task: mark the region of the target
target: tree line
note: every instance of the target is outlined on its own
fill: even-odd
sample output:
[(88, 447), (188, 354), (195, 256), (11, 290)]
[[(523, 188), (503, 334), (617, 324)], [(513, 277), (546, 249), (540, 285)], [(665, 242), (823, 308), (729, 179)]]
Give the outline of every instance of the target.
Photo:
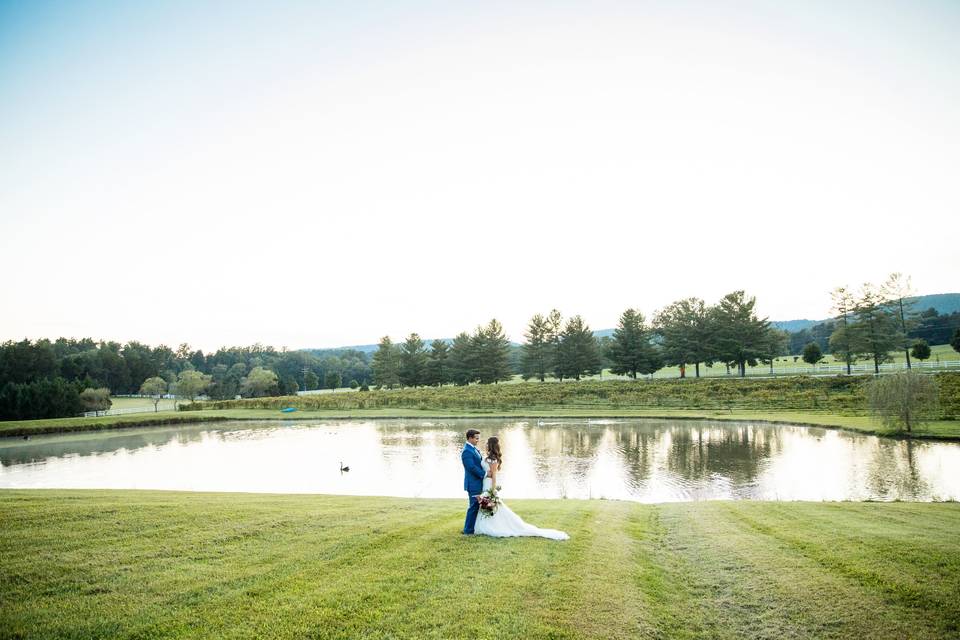
[[(382, 338), (372, 359), (373, 383), (382, 388), (446, 384), (497, 383), (520, 373), (524, 380), (575, 379), (595, 375), (607, 368), (613, 373), (635, 378), (652, 374), (667, 366), (678, 366), (682, 378), (690, 366), (698, 378), (702, 367), (719, 364), (744, 377), (748, 366), (772, 365), (776, 358), (796, 352), (792, 334), (773, 327), (767, 318), (758, 317), (755, 298), (738, 289), (711, 305), (696, 297), (679, 300), (658, 311), (649, 323), (638, 309), (625, 309), (612, 336), (598, 338), (579, 314), (565, 320), (559, 310), (534, 315), (529, 322), (515, 364), (511, 366), (512, 347), (497, 319), (471, 333), (460, 333), (451, 343), (436, 339), (428, 347), (416, 332), (397, 345), (387, 336)], [(909, 280), (896, 272), (881, 286), (866, 284), (856, 293), (844, 286), (831, 293), (837, 318), (800, 333), (812, 339), (799, 348), (806, 362), (818, 364), (828, 352), (847, 365), (847, 374), (857, 360), (871, 360), (877, 373), (881, 364), (891, 359), (890, 351), (904, 350), (909, 368), (914, 360), (930, 357), (929, 344), (915, 337), (917, 329), (938, 316), (937, 311), (916, 313)], [(951, 344), (960, 352), (960, 327), (952, 329)]]
[[(372, 375), (367, 354), (354, 350), (288, 351), (258, 344), (252, 346), (223, 348), (208, 354), (182, 343), (175, 351), (164, 345), (154, 347), (135, 341), (122, 345), (118, 342), (60, 338), (54, 341), (46, 339), (0, 343), (0, 419), (35, 419), (76, 415), (84, 410), (102, 410), (109, 407), (109, 395), (141, 394), (154, 396), (155, 402), (168, 393), (187, 398), (203, 394), (215, 399), (231, 399), (237, 396), (286, 395), (304, 389), (333, 388), (369, 384)], [(103, 390), (96, 393), (87, 390)]]

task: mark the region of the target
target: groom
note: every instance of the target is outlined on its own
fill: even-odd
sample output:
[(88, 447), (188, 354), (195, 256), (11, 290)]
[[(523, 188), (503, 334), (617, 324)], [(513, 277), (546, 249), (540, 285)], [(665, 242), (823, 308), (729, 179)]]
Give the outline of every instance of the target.
[(482, 455), (477, 447), (480, 441), (480, 432), (471, 428), (466, 433), (466, 442), (462, 450), (461, 459), (465, 470), (464, 487), (468, 494), (468, 508), (462, 533), (466, 535), (473, 535), (479, 509), (479, 503), (477, 497), (482, 492), (483, 480), (485, 473), (481, 465)]

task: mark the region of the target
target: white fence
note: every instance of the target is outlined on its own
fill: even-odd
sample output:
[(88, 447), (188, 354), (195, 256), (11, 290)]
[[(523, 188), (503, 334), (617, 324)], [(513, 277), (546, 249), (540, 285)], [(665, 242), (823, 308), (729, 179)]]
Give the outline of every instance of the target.
[(152, 412), (156, 411), (153, 405), (148, 407), (132, 407), (116, 409), (112, 409), (101, 411), (89, 411), (83, 413), (83, 417), (94, 417), (111, 416)]

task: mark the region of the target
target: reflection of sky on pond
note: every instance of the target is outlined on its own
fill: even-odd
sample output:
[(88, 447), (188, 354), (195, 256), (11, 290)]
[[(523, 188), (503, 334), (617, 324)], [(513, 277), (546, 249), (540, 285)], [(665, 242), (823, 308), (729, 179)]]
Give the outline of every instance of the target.
[[(960, 444), (895, 440), (825, 429), (745, 423), (651, 420), (462, 420), (411, 420), (236, 423), (63, 435), (0, 440), (0, 488), (118, 488), (437, 497), (461, 497), (463, 472), (459, 457), (465, 429), (478, 428), (484, 441), (489, 435), (499, 435), (505, 458), (501, 481), (506, 498), (605, 498), (654, 502), (723, 499), (803, 500), (911, 500), (960, 499)], [(341, 474), (340, 462), (352, 470)]]

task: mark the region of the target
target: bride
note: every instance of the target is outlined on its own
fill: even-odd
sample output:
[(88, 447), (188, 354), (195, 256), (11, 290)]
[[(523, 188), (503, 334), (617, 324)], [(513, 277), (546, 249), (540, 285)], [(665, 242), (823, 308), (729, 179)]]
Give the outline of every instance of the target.
[[(569, 540), (569, 535), (564, 532), (552, 529), (542, 529), (526, 523), (508, 507), (502, 500), (494, 514), (489, 516), (481, 512), (476, 523), (475, 530), (476, 534), (498, 537), (527, 536), (536, 536), (559, 540)], [(481, 463), (486, 475), (483, 480), (483, 492), (487, 491), (493, 487), (497, 487), (497, 475), (503, 463), (498, 437), (490, 437), (487, 442), (487, 456)]]

